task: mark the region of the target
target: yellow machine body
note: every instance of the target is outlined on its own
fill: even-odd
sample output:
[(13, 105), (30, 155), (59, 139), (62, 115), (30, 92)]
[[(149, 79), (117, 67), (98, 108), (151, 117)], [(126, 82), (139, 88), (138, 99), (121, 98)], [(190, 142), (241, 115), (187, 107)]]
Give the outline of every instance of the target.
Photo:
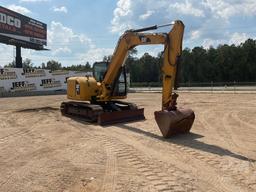
[(99, 94), (100, 83), (97, 83), (97, 82), (94, 77), (89, 77), (89, 76), (87, 77), (72, 77), (68, 78), (67, 83), (67, 95), (68, 99), (75, 100), (86, 101), (90, 101)]

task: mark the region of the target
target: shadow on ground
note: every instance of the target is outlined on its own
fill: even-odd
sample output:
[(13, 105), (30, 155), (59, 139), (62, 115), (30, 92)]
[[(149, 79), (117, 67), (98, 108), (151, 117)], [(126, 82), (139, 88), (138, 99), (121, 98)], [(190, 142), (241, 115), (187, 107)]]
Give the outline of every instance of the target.
[(25, 109), (17, 110), (14, 112), (20, 113), (25, 112), (29, 112), (27, 113), (32, 112), (47, 112), (61, 110), (59, 108), (49, 107), (41, 107), (37, 108), (29, 108)]
[(198, 134), (192, 133), (177, 135), (174, 137), (167, 139), (163, 138), (163, 137), (150, 132), (145, 131), (128, 125), (122, 124), (117, 124), (116, 127), (123, 129), (124, 129), (149, 137), (160, 140), (163, 142), (173, 143), (179, 145), (184, 146), (195, 149), (214, 154), (221, 156), (228, 156), (239, 159), (245, 161), (255, 162), (255, 160), (254, 159), (250, 159), (242, 155), (241, 155), (234, 153), (227, 149), (223, 148), (219, 146), (208, 144), (198, 140), (196, 139), (204, 137), (204, 136)]

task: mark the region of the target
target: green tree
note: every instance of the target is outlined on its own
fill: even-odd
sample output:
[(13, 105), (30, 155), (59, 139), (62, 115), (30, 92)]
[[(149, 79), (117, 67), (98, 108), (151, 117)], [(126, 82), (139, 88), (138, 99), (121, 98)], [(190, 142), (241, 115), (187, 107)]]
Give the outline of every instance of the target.
[[(23, 60), (22, 64), (23, 68), (34, 68), (34, 66), (31, 60), (32, 59), (25, 58), (27, 59)], [(4, 67), (15, 68), (16, 67), (16, 63), (17, 62), (13, 61), (11, 62), (4, 66)]]
[(86, 72), (87, 71), (91, 71), (92, 69), (91, 64), (90, 66), (89, 62), (86, 62), (85, 67)]
[(62, 69), (61, 63), (57, 61), (53, 60), (49, 60), (51, 61), (48, 61), (46, 65), (46, 69), (50, 69), (51, 71), (58, 70)]
[(6, 68), (15, 68), (16, 64), (15, 65), (15, 61), (13, 61), (11, 62), (6, 65), (3, 66)]
[(93, 70), (92, 69), (92, 68), (90, 64), (89, 65), (89, 61), (88, 63), (87, 61), (85, 65), (81, 64), (77, 65), (73, 65), (65, 67), (62, 68), (65, 70), (80, 71), (88, 72)]
[(33, 65), (32, 61), (30, 61), (32, 60), (27, 58), (22, 62), (23, 68), (27, 69), (28, 68), (34, 68)]
[(133, 48), (134, 49), (129, 50), (125, 65), (126, 65), (126, 70), (129, 74), (130, 73), (132, 64), (136, 61), (134, 60), (137, 60), (136, 56), (137, 54), (137, 49)]
[(42, 70), (43, 69), (46, 69), (46, 64), (43, 62), (41, 65)]
[(110, 62), (112, 57), (112, 55), (107, 55), (109, 56), (104, 56), (103, 59), (104, 62)]

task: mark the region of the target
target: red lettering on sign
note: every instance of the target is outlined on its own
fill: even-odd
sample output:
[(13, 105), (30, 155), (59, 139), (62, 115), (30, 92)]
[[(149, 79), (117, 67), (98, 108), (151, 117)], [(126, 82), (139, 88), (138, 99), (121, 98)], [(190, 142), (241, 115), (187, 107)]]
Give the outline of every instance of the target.
[(2, 29), (12, 32), (16, 32), (16, 28), (12, 26), (8, 26), (10, 25), (0, 23), (0, 29)]

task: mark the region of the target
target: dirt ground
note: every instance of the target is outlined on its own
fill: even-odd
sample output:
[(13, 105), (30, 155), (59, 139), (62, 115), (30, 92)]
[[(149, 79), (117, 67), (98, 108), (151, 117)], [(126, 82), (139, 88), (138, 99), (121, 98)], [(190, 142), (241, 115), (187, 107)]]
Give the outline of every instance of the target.
[(61, 116), (59, 109), (60, 102), (65, 100), (65, 96), (48, 96), (9, 98), (0, 98), (0, 192), (28, 192), (32, 191), (37, 192), (71, 192), (124, 191), (128, 192), (183, 191), (256, 191), (256, 94), (220, 94), (180, 93), (179, 106), (193, 109), (196, 115), (196, 119), (190, 134), (178, 136), (168, 139), (163, 139), (154, 119), (153, 112), (160, 109), (161, 96), (159, 93), (134, 93), (129, 95), (129, 100), (145, 108), (146, 121), (128, 123), (105, 127), (89, 124), (80, 120)]

